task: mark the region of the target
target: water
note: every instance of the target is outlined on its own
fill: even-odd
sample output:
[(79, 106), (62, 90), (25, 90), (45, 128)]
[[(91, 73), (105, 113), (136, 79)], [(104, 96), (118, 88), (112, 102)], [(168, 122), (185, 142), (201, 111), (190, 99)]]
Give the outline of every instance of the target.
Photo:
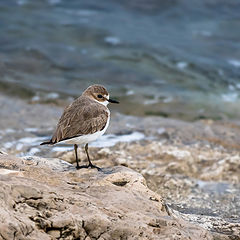
[[(1, 142), (1, 147), (6, 151), (13, 151), (18, 153), (17, 156), (24, 156), (43, 155), (43, 152), (41, 152), (44, 148), (39, 144), (51, 138), (51, 134), (47, 136), (43, 134), (41, 129), (35, 128), (26, 128), (23, 130), (6, 129), (0, 131), (0, 138), (6, 139), (6, 136), (15, 135), (15, 137), (10, 137), (10, 141)], [(106, 147), (111, 147), (115, 145), (120, 142), (124, 142), (128, 143), (143, 140), (147, 137), (142, 133), (137, 131), (133, 131), (125, 134), (106, 134), (102, 136), (94, 142), (90, 143), (88, 146), (101, 148)], [(49, 151), (53, 152), (57, 152), (72, 151), (73, 148), (72, 145), (62, 144), (61, 143), (50, 147), (48, 153), (49, 155)], [(17, 137), (18, 134), (22, 136), (21, 138)], [(54, 129), (48, 129), (52, 132)], [(32, 134), (26, 137), (30, 133)]]
[(98, 83), (105, 85), (122, 103), (118, 110), (124, 113), (142, 115), (158, 115), (166, 117), (177, 117), (191, 120), (210, 117), (216, 119), (239, 117), (240, 71), (240, 3), (234, 0), (205, 0), (201, 1), (173, 0), (167, 2), (154, 0), (104, 1), (93, 0), (87, 1), (67, 0), (2, 0), (0, 4), (0, 90), (9, 93), (39, 100), (43, 96), (49, 101), (60, 98), (65, 99), (78, 96), (89, 84)]

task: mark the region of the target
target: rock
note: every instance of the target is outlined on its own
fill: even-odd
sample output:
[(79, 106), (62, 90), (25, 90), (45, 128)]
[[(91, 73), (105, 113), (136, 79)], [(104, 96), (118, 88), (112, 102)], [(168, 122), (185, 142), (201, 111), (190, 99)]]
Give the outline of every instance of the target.
[(23, 173), (22, 175), (14, 174), (0, 174), (0, 238), (5, 239), (124, 239), (213, 239), (209, 232), (200, 227), (185, 221), (179, 216), (170, 216), (161, 197), (147, 187), (146, 182), (142, 175), (128, 168), (122, 166), (106, 168), (99, 172), (95, 169), (87, 169), (77, 170), (70, 164), (58, 159), (45, 159), (38, 157), (19, 158), (8, 155), (0, 155), (0, 164), (1, 168)]
[(239, 152), (234, 150), (229, 150), (216, 147), (202, 146), (198, 144), (192, 145), (175, 145), (167, 142), (151, 141), (145, 141), (144, 144), (134, 143), (129, 144), (123, 143), (111, 148), (112, 154), (105, 160), (105, 164), (110, 161), (130, 167), (142, 173), (145, 178), (150, 189), (155, 191), (160, 194), (171, 208), (181, 213), (181, 217), (202, 226), (202, 227), (211, 231), (214, 235), (218, 234), (218, 239), (239, 239), (240, 233), (240, 189), (239, 185), (240, 179), (240, 161)]
[[(123, 165), (143, 174), (149, 188), (162, 196), (170, 209), (181, 213), (177, 218), (181, 217), (214, 233), (215, 239), (239, 239), (240, 233), (240, 160), (239, 152), (240, 130), (240, 121), (222, 121), (202, 120), (191, 122), (159, 117), (139, 117), (119, 114), (113, 112), (108, 132), (117, 136), (128, 133), (141, 132), (147, 137), (143, 140), (129, 143), (119, 143), (112, 147), (96, 148), (90, 146), (89, 152), (94, 164), (111, 169), (115, 166)], [(63, 147), (62, 151), (56, 151), (55, 147), (39, 146), (40, 142), (46, 139), (51, 135), (64, 108), (52, 105), (30, 104), (23, 100), (0, 95), (1, 108), (0, 129), (0, 157), (6, 150), (8, 154), (29, 155), (35, 155), (53, 158), (46, 159), (29, 157), (25, 158), (16, 158), (10, 155), (1, 167), (0, 178), (17, 177), (34, 178), (41, 182), (43, 178), (52, 185), (62, 185), (60, 177), (66, 173), (75, 172), (75, 168), (71, 165), (59, 160), (59, 158), (75, 164), (75, 156), (72, 146), (69, 152)], [(33, 206), (41, 208), (45, 207), (41, 199), (35, 200), (28, 198), (27, 202)], [(86, 163), (86, 154), (84, 148), (78, 147), (78, 153), (82, 164)], [(48, 230), (50, 238), (59, 234), (59, 229)], [(130, 184), (120, 180), (118, 187), (126, 188)], [(77, 178), (76, 182), (86, 180)], [(89, 172), (81, 171), (81, 174), (90, 173)], [(22, 185), (18, 181), (15, 185)], [(41, 219), (39, 224), (44, 224)], [(55, 176), (58, 172), (59, 176)]]

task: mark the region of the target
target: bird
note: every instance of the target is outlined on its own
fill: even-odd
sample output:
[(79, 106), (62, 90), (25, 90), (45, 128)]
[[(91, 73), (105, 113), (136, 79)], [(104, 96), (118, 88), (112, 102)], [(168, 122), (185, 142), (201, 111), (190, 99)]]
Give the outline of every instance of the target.
[[(89, 168), (95, 168), (100, 171), (102, 169), (93, 164), (90, 159), (88, 151), (88, 143), (94, 141), (98, 138), (104, 134), (108, 127), (110, 119), (110, 112), (107, 106), (110, 103), (119, 103), (118, 101), (109, 98), (109, 94), (107, 90), (104, 86), (95, 84), (88, 87), (81, 95), (81, 96), (74, 100), (70, 105), (65, 108), (63, 113), (59, 120), (55, 131), (52, 136), (50, 140), (43, 142), (39, 145), (53, 145), (59, 143), (69, 144), (73, 144), (75, 153), (76, 163), (76, 169)], [(85, 150), (89, 164), (80, 166), (77, 151), (79, 145), (85, 145)]]

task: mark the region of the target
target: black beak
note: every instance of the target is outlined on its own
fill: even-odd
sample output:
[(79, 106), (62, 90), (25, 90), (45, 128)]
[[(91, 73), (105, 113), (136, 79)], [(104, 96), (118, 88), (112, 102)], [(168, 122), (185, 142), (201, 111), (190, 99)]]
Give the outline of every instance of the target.
[(115, 103), (119, 104), (119, 102), (115, 100), (111, 99), (107, 99), (107, 101), (111, 103)]

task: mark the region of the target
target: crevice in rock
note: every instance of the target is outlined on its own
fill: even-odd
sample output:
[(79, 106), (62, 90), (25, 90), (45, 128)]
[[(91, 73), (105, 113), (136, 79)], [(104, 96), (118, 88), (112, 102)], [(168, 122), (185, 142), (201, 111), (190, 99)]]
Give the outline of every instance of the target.
[(86, 234), (86, 237), (85, 235), (84, 240), (89, 236), (89, 234), (86, 228), (85, 227), (85, 221), (83, 219), (82, 223), (82, 227)]
[(15, 230), (13, 234), (13, 239), (16, 239), (17, 230)]
[(44, 230), (48, 235), (50, 231), (59, 231), (60, 233), (59, 239), (60, 238), (62, 237), (62, 229), (64, 228), (51, 227), (53, 226), (49, 227), (48, 227)]
[(39, 203), (35, 202), (37, 203), (33, 202), (40, 199), (36, 199), (28, 198), (29, 199), (25, 199), (22, 201), (15, 201), (15, 204), (13, 205), (13, 209), (15, 209), (15, 211), (18, 211), (16, 207), (18, 205), (25, 204), (32, 208), (36, 210), (40, 210), (40, 208), (42, 208), (46, 209), (47, 204), (43, 202), (37, 202)]
[(128, 183), (130, 182), (128, 181), (115, 181), (117, 182), (113, 182), (111, 183), (117, 186), (124, 186)]
[(147, 225), (151, 227), (157, 228), (161, 228), (161, 226), (157, 223), (148, 223)]
[(46, 229), (52, 225), (52, 223), (50, 224), (51, 223), (47, 221), (44, 217), (40, 216), (37, 216), (33, 217), (35, 216), (30, 216), (29, 219), (33, 221), (38, 228), (41, 229), (46, 232)]
[(2, 240), (6, 240), (8, 239), (4, 238), (2, 234), (0, 232), (0, 237)]
[(43, 197), (28, 197), (30, 198), (23, 197), (27, 200), (34, 200), (43, 199)]
[(96, 238), (97, 239), (95, 240), (100, 239), (101, 236), (109, 230), (107, 228), (107, 230), (100, 233)]
[(158, 199), (154, 197), (150, 197), (149, 199), (153, 201), (159, 202), (159, 200)]

